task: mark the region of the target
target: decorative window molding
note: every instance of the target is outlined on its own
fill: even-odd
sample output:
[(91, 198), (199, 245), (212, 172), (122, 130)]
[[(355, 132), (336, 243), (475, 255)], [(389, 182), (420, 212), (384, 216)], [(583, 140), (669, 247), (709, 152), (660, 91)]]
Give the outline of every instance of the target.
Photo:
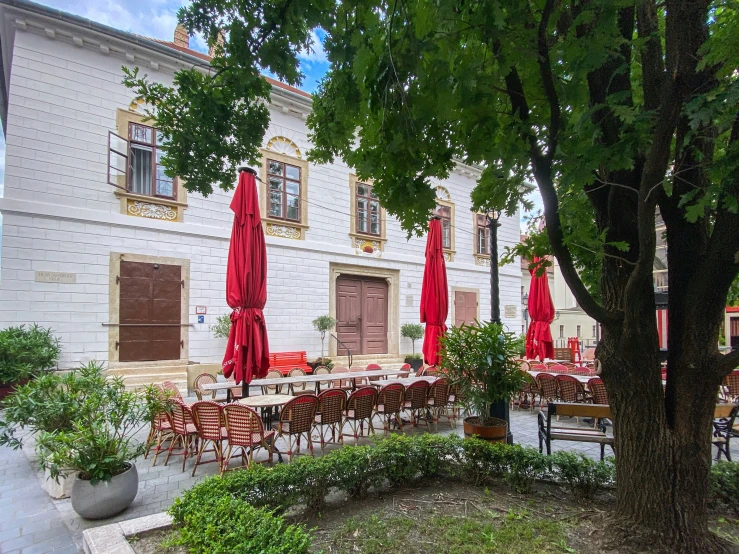
[(435, 190), (437, 207), (434, 213), (442, 218), (443, 248), (444, 257), (446, 262), (453, 262), (455, 253), (455, 206), (447, 189), (441, 186), (437, 186)]
[(490, 263), (490, 237), (485, 214), (477, 213), (472, 213), (473, 219), (472, 218), (473, 227), (473, 249), (475, 260), (475, 265), (489, 267)]
[(372, 181), (360, 181), (355, 174), (351, 174), (349, 179), (350, 191), (350, 205), (351, 215), (349, 236), (351, 237), (352, 245), (356, 254), (369, 257), (381, 257), (384, 246), (387, 240), (386, 235), (386, 227), (387, 217), (386, 210), (380, 206), (379, 217), (379, 234), (374, 234), (357, 231), (357, 220), (358, 216), (357, 203), (357, 185), (365, 184), (371, 187)]
[(274, 136), (266, 143), (265, 150), (294, 158), (303, 159), (299, 148), (293, 141), (286, 137), (282, 136)]
[(176, 222), (182, 222), (184, 218), (184, 211), (187, 207), (187, 192), (183, 185), (184, 181), (180, 178), (173, 179), (171, 195), (155, 195), (158, 183), (166, 186), (168, 180), (157, 180), (155, 176), (156, 169), (152, 168), (152, 194), (141, 194), (130, 189), (131, 144), (150, 145), (154, 150), (157, 144), (153, 136), (143, 137), (145, 141), (132, 140), (132, 129), (142, 130), (138, 126), (156, 131), (150, 122), (144, 121), (145, 115), (128, 109), (120, 109), (116, 109), (116, 133), (109, 133), (109, 160), (108, 183), (115, 188), (114, 193), (120, 202), (120, 213), (133, 216)]
[[(262, 162), (259, 172), (260, 182), (258, 183), (260, 208), (265, 233), (269, 236), (299, 240), (304, 240), (305, 232), (308, 228), (308, 175), (309, 165), (307, 161), (300, 158), (261, 148)], [(269, 170), (268, 165), (270, 160), (299, 170), (299, 179), (288, 179), (283, 173), (283, 185), (288, 180), (299, 184), (299, 220), (285, 219), (270, 216), (269, 205)], [(269, 144), (274, 139), (270, 139)]]

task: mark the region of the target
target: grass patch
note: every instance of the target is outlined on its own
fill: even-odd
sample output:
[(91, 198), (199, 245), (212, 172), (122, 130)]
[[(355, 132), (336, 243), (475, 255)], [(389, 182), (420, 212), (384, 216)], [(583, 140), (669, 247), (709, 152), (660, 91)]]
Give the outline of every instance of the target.
[(526, 510), (510, 511), (506, 513), (490, 510), (473, 509), (467, 516), (435, 515), (428, 517), (395, 516), (385, 517), (371, 516), (350, 519), (334, 532), (325, 550), (332, 553), (401, 554), (440, 552), (451, 554), (504, 553), (510, 554), (547, 553), (570, 553), (576, 551), (568, 546), (566, 536), (566, 523), (559, 521), (546, 520), (534, 517)]

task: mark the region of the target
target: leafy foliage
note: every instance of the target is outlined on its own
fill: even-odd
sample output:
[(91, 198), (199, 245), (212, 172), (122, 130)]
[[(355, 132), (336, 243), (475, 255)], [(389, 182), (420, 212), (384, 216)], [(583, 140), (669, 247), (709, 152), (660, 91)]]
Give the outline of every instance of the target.
[(59, 340), (52, 333), (51, 329), (41, 327), (35, 324), (28, 327), (23, 325), (0, 330), (0, 383), (12, 383), (35, 376), (42, 372), (55, 366), (60, 352)]
[(467, 409), (480, 417), (484, 425), (489, 416), (491, 405), (499, 401), (508, 401), (513, 394), (519, 391), (524, 382), (524, 377), (515, 361), (524, 346), (524, 338), (506, 330), (501, 324), (489, 322), (485, 323), (476, 322), (471, 325), (454, 326), (441, 338), (443, 367), (447, 369), (450, 381), (459, 387), (463, 403)]
[(312, 321), (312, 325), (316, 331), (320, 332), (321, 336), (321, 341), (322, 345), (321, 350), (321, 356), (323, 359), (324, 349), (324, 342), (326, 333), (335, 327), (336, 323), (336, 320), (328, 315), (319, 316)]
[(410, 339), (412, 342), (412, 353), (415, 357), (415, 341), (423, 338), (424, 334), (424, 328), (421, 324), (415, 323), (406, 323), (401, 326), (401, 336)]
[(216, 317), (216, 324), (212, 325), (210, 329), (214, 337), (218, 339), (228, 339), (230, 333), (231, 325), (231, 320), (229, 314), (224, 314)]
[(712, 465), (709, 482), (710, 496), (715, 503), (722, 504), (735, 510), (739, 515), (739, 504), (736, 502), (739, 494), (739, 463), (735, 462), (720, 462)]

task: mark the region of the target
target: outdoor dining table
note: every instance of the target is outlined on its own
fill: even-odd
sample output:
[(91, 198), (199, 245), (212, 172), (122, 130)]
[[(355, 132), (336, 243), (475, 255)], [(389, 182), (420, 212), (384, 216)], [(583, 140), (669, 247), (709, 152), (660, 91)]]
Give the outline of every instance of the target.
[[(275, 408), (280, 408), (296, 397), (291, 395), (279, 394), (273, 394), (271, 395), (258, 395), (241, 398), (238, 403), (254, 409), (260, 409), (262, 420), (266, 430), (271, 429), (273, 413), (279, 413), (279, 409), (275, 410)], [(273, 445), (273, 450), (278, 456), (279, 463), (283, 463), (283, 459), (280, 450)]]
[[(321, 374), (317, 375), (313, 374), (304, 376), (256, 379), (251, 382), (251, 386), (272, 386), (304, 384), (315, 383), (316, 387), (316, 392), (320, 394), (320, 387), (322, 382), (327, 382), (340, 380), (345, 381), (351, 380), (353, 384), (353, 388), (356, 388), (356, 379), (367, 379), (373, 377), (407, 377), (410, 372), (399, 370), (373, 370), (371, 371), (352, 371), (333, 374)], [(203, 385), (203, 390), (210, 391), (226, 390), (230, 399), (230, 389), (238, 386), (232, 381), (227, 381)]]

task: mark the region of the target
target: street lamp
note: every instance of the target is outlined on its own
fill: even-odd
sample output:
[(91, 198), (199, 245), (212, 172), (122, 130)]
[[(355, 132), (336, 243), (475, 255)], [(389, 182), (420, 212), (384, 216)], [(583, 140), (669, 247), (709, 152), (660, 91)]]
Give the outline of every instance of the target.
[[(501, 213), (497, 210), (488, 210), (486, 216), (490, 238), (490, 279), (491, 301), (491, 322), (501, 324), (500, 313), (499, 286), (497, 233), (500, 226), (499, 220)], [(508, 426), (507, 443), (512, 445), (513, 439), (510, 429), (509, 404), (508, 400), (503, 400), (490, 405), (490, 416), (505, 420)]]
[(529, 332), (528, 331), (529, 318), (528, 305), (528, 301), (529, 297), (527, 293), (522, 296), (522, 308), (523, 316), (525, 324), (525, 333)]

